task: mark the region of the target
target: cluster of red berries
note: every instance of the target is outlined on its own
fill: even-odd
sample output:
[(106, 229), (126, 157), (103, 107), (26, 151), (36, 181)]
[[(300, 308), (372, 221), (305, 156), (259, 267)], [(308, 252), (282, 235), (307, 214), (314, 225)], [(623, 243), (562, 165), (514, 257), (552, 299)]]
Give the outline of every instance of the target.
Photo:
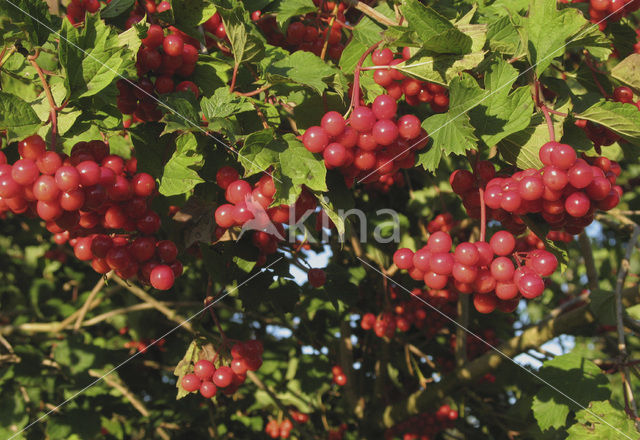
[[(412, 326), (418, 329), (424, 329), (429, 337), (435, 334), (449, 322), (442, 315), (425, 306), (425, 301), (438, 310), (442, 311), (446, 316), (452, 316), (456, 314), (456, 305), (457, 293), (449, 290), (427, 290), (413, 289), (411, 299), (404, 301), (399, 301), (391, 307), (391, 311), (383, 312), (377, 316), (372, 313), (363, 314), (360, 325), (363, 330), (373, 330), (377, 337), (392, 338), (397, 330), (401, 332), (408, 332)], [(398, 297), (392, 293), (391, 297)]]
[[(487, 182), (484, 192), (484, 201), (491, 210), (491, 217), (502, 222), (505, 227), (518, 233), (524, 228), (520, 216), (528, 214), (540, 214), (552, 230), (563, 230), (574, 235), (579, 233), (593, 221), (596, 209), (609, 210), (617, 206), (622, 195), (622, 188), (615, 183), (621, 171), (619, 164), (604, 157), (590, 157), (578, 158), (576, 152), (571, 146), (554, 142), (547, 142), (540, 150), (539, 155), (544, 167), (540, 169), (527, 169), (516, 173), (509, 177), (496, 177)], [(459, 194), (464, 194), (473, 188), (473, 176), (468, 171), (458, 170), (451, 180), (454, 191)]]
[(402, 422), (387, 430), (385, 434), (385, 439), (390, 440), (402, 436), (402, 440), (427, 440), (434, 439), (441, 431), (452, 428), (455, 422), (458, 418), (458, 412), (450, 407), (448, 404), (444, 404), (434, 413), (423, 413), (412, 417)]
[[(636, 0), (572, 0), (576, 3), (581, 2), (589, 3), (589, 9), (590, 21), (595, 24), (598, 23), (601, 31), (605, 30), (608, 23), (620, 21), (624, 17), (640, 9), (640, 1)], [(562, 1), (567, 4), (567, 0)]]
[(346, 385), (347, 381), (347, 377), (344, 373), (342, 367), (338, 365), (336, 365), (332, 367), (333, 382), (338, 385), (342, 386)]
[(427, 133), (421, 128), (420, 121), (416, 116), (410, 114), (402, 116), (396, 120), (397, 102), (388, 95), (377, 96), (371, 106), (355, 106), (347, 122), (337, 111), (330, 111), (323, 116), (320, 126), (313, 126), (306, 130), (302, 138), (304, 146), (313, 153), (322, 153), (326, 168), (340, 168), (348, 185), (352, 185), (355, 178), (364, 177), (366, 182), (377, 182), (384, 175), (395, 175), (399, 170), (413, 167), (415, 160), (415, 151), (425, 147), (428, 141)]
[[(621, 139), (620, 135), (619, 135), (603, 126), (593, 122), (584, 120), (577, 120), (574, 124), (584, 130), (586, 134), (594, 144), (594, 146), (599, 153), (600, 146), (609, 146)], [(614, 101), (635, 106), (640, 111), (640, 100), (634, 102), (634, 95), (632, 89), (623, 85), (614, 89), (613, 97)]]
[(301, 218), (309, 211), (314, 211), (317, 207), (317, 199), (304, 187), (294, 206), (282, 205), (270, 207), (275, 193), (275, 187), (272, 176), (264, 174), (253, 187), (249, 182), (239, 179), (239, 174), (235, 169), (229, 166), (224, 166), (217, 171), (216, 180), (219, 187), (225, 191), (225, 197), (228, 203), (218, 206), (214, 213), (215, 221), (218, 227), (216, 231), (216, 237), (220, 238), (229, 227), (243, 226), (252, 231), (252, 242), (261, 251), (258, 262), (262, 265), (267, 256), (276, 252), (279, 241), (286, 237), (283, 225)]
[[(225, 27), (223, 23), (220, 15), (216, 11), (203, 25), (203, 29), (210, 34), (215, 37), (219, 40), (227, 42), (228, 38)], [(205, 37), (205, 42), (208, 49), (217, 41), (213, 39), (207, 35)]]
[(191, 81), (182, 80), (192, 75), (199, 56), (198, 52), (199, 42), (175, 28), (167, 36), (161, 25), (153, 24), (147, 29), (147, 33), (137, 54), (136, 66), (138, 75), (138, 79), (135, 87), (129, 82), (121, 79), (117, 83), (119, 94), (117, 100), (118, 109), (124, 114), (133, 114), (135, 119), (139, 121), (156, 121), (162, 117), (162, 113), (158, 107), (155, 96), (176, 91), (190, 91), (198, 98), (200, 89)]
[[(86, 12), (93, 13), (97, 12), (100, 8), (101, 4), (99, 0), (73, 0), (66, 6), (66, 16), (71, 24), (77, 24), (83, 22), (85, 17)], [(109, 0), (105, 3), (111, 2)]]
[[(185, 374), (182, 378), (180, 385), (187, 392), (199, 391), (203, 397), (209, 399), (216, 395), (219, 387), (225, 395), (233, 395), (246, 379), (246, 371), (257, 371), (262, 365), (263, 344), (256, 339), (234, 344), (231, 349), (232, 359), (229, 366), (222, 365), (222, 360), (218, 358), (218, 353), (212, 360), (202, 359), (196, 362), (191, 373)], [(220, 361), (217, 368), (215, 364), (218, 360)]]
[(411, 58), (410, 48), (405, 47), (401, 53), (399, 58), (394, 58), (394, 53), (388, 48), (373, 51), (371, 55), (372, 62), (377, 66), (390, 66), (386, 69), (375, 69), (373, 76), (375, 82), (386, 89), (388, 95), (395, 100), (399, 100), (404, 96), (405, 101), (412, 106), (417, 106), (423, 103), (429, 103), (432, 111), (438, 113), (442, 113), (448, 111), (449, 103), (448, 91), (444, 86), (434, 83), (419, 80), (405, 76), (400, 70), (392, 68), (394, 66), (404, 62)]
[(399, 171), (394, 174), (389, 174), (380, 176), (379, 180), (375, 182), (367, 183), (366, 186), (369, 189), (383, 193), (388, 193), (392, 187), (403, 188), (405, 185), (405, 179), (402, 171)]
[(450, 213), (443, 213), (438, 215), (427, 224), (427, 230), (430, 234), (434, 233), (438, 231), (449, 233), (459, 222), (455, 221), (453, 217)]
[[(289, 221), (289, 210), (286, 205), (270, 208), (275, 192), (275, 187), (272, 177), (268, 175), (263, 175), (253, 188), (249, 182), (239, 179), (239, 174), (235, 169), (229, 166), (224, 166), (217, 171), (216, 180), (219, 187), (225, 190), (225, 198), (229, 203), (220, 205), (215, 211), (214, 216), (217, 225), (216, 236), (220, 236), (229, 228), (236, 226), (242, 226), (251, 220), (252, 240), (254, 245), (260, 249), (261, 253), (260, 261), (266, 259), (266, 255), (275, 253), (279, 242), (284, 236), (284, 229), (281, 225)], [(276, 227), (272, 232), (269, 227)]]
[(272, 418), (266, 425), (265, 430), (268, 436), (274, 439), (280, 438), (284, 439), (289, 438), (290, 432), (293, 428), (293, 424), (290, 419), (285, 418), (280, 422)]
[(14, 213), (41, 217), (58, 245), (67, 242), (74, 247), (74, 254), (79, 260), (90, 261), (95, 272), (105, 274), (113, 270), (124, 280), (136, 276), (143, 282), (161, 290), (172, 288), (175, 278), (182, 274), (182, 265), (177, 259), (178, 249), (172, 241), (156, 239), (153, 235), (157, 233), (161, 223), (159, 215), (148, 206), (150, 198), (156, 194), (156, 181), (148, 173), (136, 173), (137, 163), (135, 159), (125, 161), (122, 157), (109, 154), (109, 146), (102, 141), (79, 142), (72, 148), (70, 157), (46, 150), (46, 144), (39, 135), (33, 135), (20, 142), (17, 147), (21, 158), (11, 165), (0, 151), (0, 212), (10, 211)]
[[(343, 25), (346, 21), (344, 14), (345, 3), (339, 3), (335, 20), (330, 14), (316, 12), (307, 14), (290, 23), (287, 28), (286, 35), (281, 32), (277, 24), (275, 15), (269, 15), (252, 17), (266, 37), (269, 44), (285, 48), (292, 53), (298, 50), (310, 52), (320, 57), (326, 43), (326, 53), (330, 59), (337, 61), (339, 60), (345, 47), (343, 43)], [(334, 2), (328, 2), (322, 7), (326, 9), (326, 4)]]
[(409, 271), (410, 276), (417, 280), (423, 280), (426, 286), (432, 289), (443, 289), (451, 283), (457, 292), (467, 294), (474, 293), (474, 306), (480, 313), (490, 313), (497, 307), (504, 312), (513, 312), (521, 296), (530, 299), (538, 297), (543, 293), (545, 286), (543, 278), (552, 274), (557, 267), (557, 261), (554, 255), (544, 250), (536, 250), (525, 254), (515, 253), (516, 238), (508, 231), (498, 231), (491, 238), (489, 243), (482, 241), (474, 243), (464, 242), (456, 246), (455, 252), (451, 252), (452, 238), (444, 232), (436, 232), (430, 236), (426, 245), (415, 253), (406, 247), (395, 252), (393, 259), (398, 268)]

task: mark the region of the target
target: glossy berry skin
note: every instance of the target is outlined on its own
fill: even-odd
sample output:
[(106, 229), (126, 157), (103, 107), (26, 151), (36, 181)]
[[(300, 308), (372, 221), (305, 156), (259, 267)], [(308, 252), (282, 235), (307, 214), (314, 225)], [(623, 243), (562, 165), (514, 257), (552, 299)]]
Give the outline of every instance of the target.
[(304, 147), (313, 153), (319, 153), (323, 151), (325, 147), (329, 144), (329, 137), (326, 131), (322, 127), (314, 126), (307, 129), (304, 134), (302, 139)]
[(207, 381), (211, 379), (215, 371), (215, 366), (211, 361), (204, 359), (197, 361), (194, 367), (194, 374), (204, 381)]
[(213, 382), (216, 386), (220, 388), (224, 388), (230, 385), (232, 381), (233, 377), (233, 372), (230, 367), (225, 366), (221, 366), (214, 372), (213, 377)]
[(575, 192), (566, 198), (565, 203), (565, 209), (568, 214), (573, 217), (578, 218), (585, 216), (589, 212), (591, 205), (589, 198), (585, 194), (581, 192)]
[(202, 382), (199, 388), (200, 393), (204, 398), (209, 399), (215, 396), (217, 392), (217, 388), (215, 384), (213, 382), (207, 381), (203, 381), (205, 382)]
[(176, 34), (172, 34), (165, 37), (162, 44), (165, 53), (171, 56), (181, 56), (183, 51), (184, 46), (184, 42), (181, 36)]
[(226, 198), (229, 203), (236, 204), (242, 201), (245, 201), (246, 197), (250, 195), (252, 190), (251, 186), (248, 182), (241, 180), (236, 180), (229, 185), (226, 190), (225, 195)]
[(516, 243), (513, 234), (506, 231), (498, 231), (492, 236), (489, 244), (496, 255), (503, 256), (509, 255), (513, 252)]
[(474, 307), (475, 307), (477, 311), (481, 313), (486, 314), (490, 313), (494, 311), (497, 305), (497, 300), (495, 296), (491, 294), (475, 294), (473, 298)]
[(352, 127), (357, 130), (361, 132), (367, 132), (371, 131), (373, 127), (376, 122), (376, 118), (372, 110), (367, 107), (359, 106), (354, 109), (349, 120)]
[(159, 290), (168, 290), (173, 286), (175, 278), (174, 274), (172, 270), (169, 266), (165, 265), (159, 265), (154, 267), (150, 274), (150, 282), (153, 287)]
[(397, 124), (400, 137), (407, 140), (411, 140), (415, 139), (419, 137), (421, 133), (421, 127), (420, 120), (416, 116), (409, 114), (410, 115), (405, 115), (399, 118)]
[(396, 100), (389, 96), (384, 94), (376, 97), (372, 105), (372, 110), (375, 116), (378, 120), (385, 119), (391, 119), (395, 118), (397, 110), (397, 104)]
[(437, 231), (430, 236), (427, 242), (427, 246), (429, 250), (434, 253), (446, 253), (450, 251), (452, 244), (452, 240), (450, 236), (446, 233), (441, 231)]
[(408, 270), (413, 267), (413, 263), (414, 253), (410, 249), (406, 248), (401, 248), (396, 251), (393, 256), (393, 260), (397, 267), (402, 270)]
[(537, 274), (543, 277), (549, 276), (554, 273), (557, 267), (558, 263), (556, 257), (552, 253), (545, 250), (537, 250), (530, 253), (529, 258), (527, 262), (527, 266), (531, 267)]
[(181, 383), (183, 389), (188, 392), (193, 392), (199, 389), (201, 385), (201, 380), (194, 374), (190, 374), (183, 376)]
[(577, 155), (575, 151), (571, 146), (564, 144), (557, 144), (554, 148), (550, 155), (551, 164), (563, 170), (567, 170), (573, 166), (577, 158)]
[(630, 87), (622, 86), (621, 87), (617, 87), (614, 91), (614, 99), (619, 102), (625, 103), (629, 103), (633, 102), (633, 92)]
[(345, 163), (347, 157), (347, 153), (345, 148), (340, 144), (335, 142), (330, 144), (324, 149), (323, 154), (323, 158), (325, 162), (329, 168), (340, 167)]
[(535, 298), (539, 296), (543, 293), (544, 289), (544, 282), (540, 276), (536, 274), (532, 273), (527, 273), (518, 280), (517, 286), (523, 297), (530, 299)]
[(342, 134), (345, 128), (346, 124), (344, 119), (341, 114), (335, 111), (330, 111), (324, 115), (321, 121), (321, 128), (330, 136), (334, 137)]
[(454, 255), (454, 259), (460, 263), (468, 266), (472, 266), (477, 264), (480, 258), (480, 254), (476, 246), (471, 243), (466, 242), (458, 245), (455, 250)]
[(308, 271), (308, 281), (311, 286), (315, 288), (322, 287), (325, 283), (326, 279), (326, 275), (324, 270), (315, 268)]

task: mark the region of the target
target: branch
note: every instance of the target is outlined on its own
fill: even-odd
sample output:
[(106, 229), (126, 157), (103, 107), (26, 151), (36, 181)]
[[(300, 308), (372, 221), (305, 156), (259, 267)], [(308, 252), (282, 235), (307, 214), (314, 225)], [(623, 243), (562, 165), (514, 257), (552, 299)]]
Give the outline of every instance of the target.
[(364, 14), (376, 21), (382, 24), (389, 26), (398, 26), (400, 23), (395, 22), (368, 5), (360, 1), (355, 2), (355, 6), (353, 1), (350, 1), (349, 4), (353, 6)]
[(165, 306), (163, 303), (158, 301), (141, 288), (133, 284), (130, 284), (115, 274), (112, 279), (118, 284), (129, 291), (142, 300), (152, 305), (156, 309), (166, 316), (170, 320), (179, 324), (189, 332), (194, 333), (193, 325), (189, 322), (185, 322), (187, 319), (179, 315), (174, 311)]
[[(510, 339), (498, 348), (504, 356), (493, 350), (470, 362), (464, 367), (458, 369), (438, 383), (433, 385), (425, 390), (418, 390), (404, 399), (383, 409), (376, 417), (381, 428), (389, 428), (410, 417), (430, 409), (435, 405), (451, 395), (457, 388), (480, 379), (488, 372), (496, 369), (503, 364), (505, 360), (529, 349), (537, 347), (559, 335), (570, 333), (581, 326), (594, 323), (596, 319), (590, 310), (589, 305), (586, 304), (578, 308), (567, 312), (553, 319), (526, 330), (520, 335)], [(623, 298), (627, 303), (636, 303), (640, 301), (640, 288), (636, 286), (624, 291)]]
[(110, 278), (112, 272), (111, 272), (104, 276), (101, 276), (97, 283), (91, 291), (87, 299), (80, 310), (77, 318), (73, 328), (75, 332), (81, 327), (83, 319), (88, 311), (91, 304), (93, 300), (100, 290), (104, 287), (106, 279)]
[[(106, 376), (95, 370), (89, 370), (89, 375), (93, 377), (103, 379), (105, 383), (112, 387), (121, 393), (143, 417), (148, 417), (150, 413), (142, 402), (123, 384), (106, 374)], [(170, 436), (161, 427), (157, 427), (156, 430), (157, 434), (164, 440), (169, 440)]]
[(620, 358), (622, 365), (622, 378), (623, 390), (625, 397), (625, 401), (628, 401), (633, 417), (637, 418), (637, 408), (630, 385), (626, 382), (630, 376), (629, 372), (629, 368), (626, 364), (628, 356), (624, 332), (624, 309), (622, 301), (622, 291), (630, 266), (630, 260), (640, 235), (640, 226), (636, 225), (626, 249), (625, 257), (621, 262), (617, 278), (615, 294), (616, 302), (616, 318), (618, 341), (618, 347)]

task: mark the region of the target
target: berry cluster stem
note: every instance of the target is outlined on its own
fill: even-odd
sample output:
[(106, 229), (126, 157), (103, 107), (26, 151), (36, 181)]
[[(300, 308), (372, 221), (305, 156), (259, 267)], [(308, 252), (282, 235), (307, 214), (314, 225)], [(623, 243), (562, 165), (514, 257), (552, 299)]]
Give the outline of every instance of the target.
[(45, 75), (42, 69), (36, 61), (39, 55), (39, 50), (34, 55), (30, 55), (26, 58), (36, 71), (39, 77), (50, 107), (51, 133), (51, 146), (54, 150), (56, 145), (57, 125), (57, 114), (56, 109), (57, 107), (53, 97)]
[(479, 189), (480, 204), (481, 212), (480, 241), (483, 242), (486, 240), (486, 207), (484, 199), (484, 189), (480, 188)]
[(555, 131), (552, 119), (550, 115), (550, 112), (548, 108), (544, 104), (540, 107), (544, 115), (547, 125), (549, 131), (549, 135), (550, 141), (551, 141), (555, 142), (556, 140)]
[(370, 47), (363, 53), (356, 66), (354, 72), (354, 76), (352, 96), (351, 102), (348, 110), (347, 111), (347, 115), (359, 104), (360, 100), (360, 75), (362, 68), (363, 64), (367, 58), (382, 42), (381, 40)]

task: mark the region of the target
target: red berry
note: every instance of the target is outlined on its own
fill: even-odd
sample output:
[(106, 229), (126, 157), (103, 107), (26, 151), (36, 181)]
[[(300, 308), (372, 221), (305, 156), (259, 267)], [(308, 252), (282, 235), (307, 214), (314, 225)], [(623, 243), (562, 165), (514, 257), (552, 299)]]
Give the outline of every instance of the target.
[(150, 277), (150, 282), (153, 287), (159, 290), (168, 290), (173, 286), (175, 278), (174, 274), (172, 270), (169, 266), (165, 265), (158, 265), (151, 270)]
[(186, 374), (182, 379), (181, 384), (183, 389), (188, 392), (193, 392), (199, 389), (201, 385), (201, 380), (194, 374)]
[(204, 359), (197, 361), (194, 367), (194, 374), (204, 381), (207, 381), (211, 379), (215, 371), (215, 366), (211, 361)]

